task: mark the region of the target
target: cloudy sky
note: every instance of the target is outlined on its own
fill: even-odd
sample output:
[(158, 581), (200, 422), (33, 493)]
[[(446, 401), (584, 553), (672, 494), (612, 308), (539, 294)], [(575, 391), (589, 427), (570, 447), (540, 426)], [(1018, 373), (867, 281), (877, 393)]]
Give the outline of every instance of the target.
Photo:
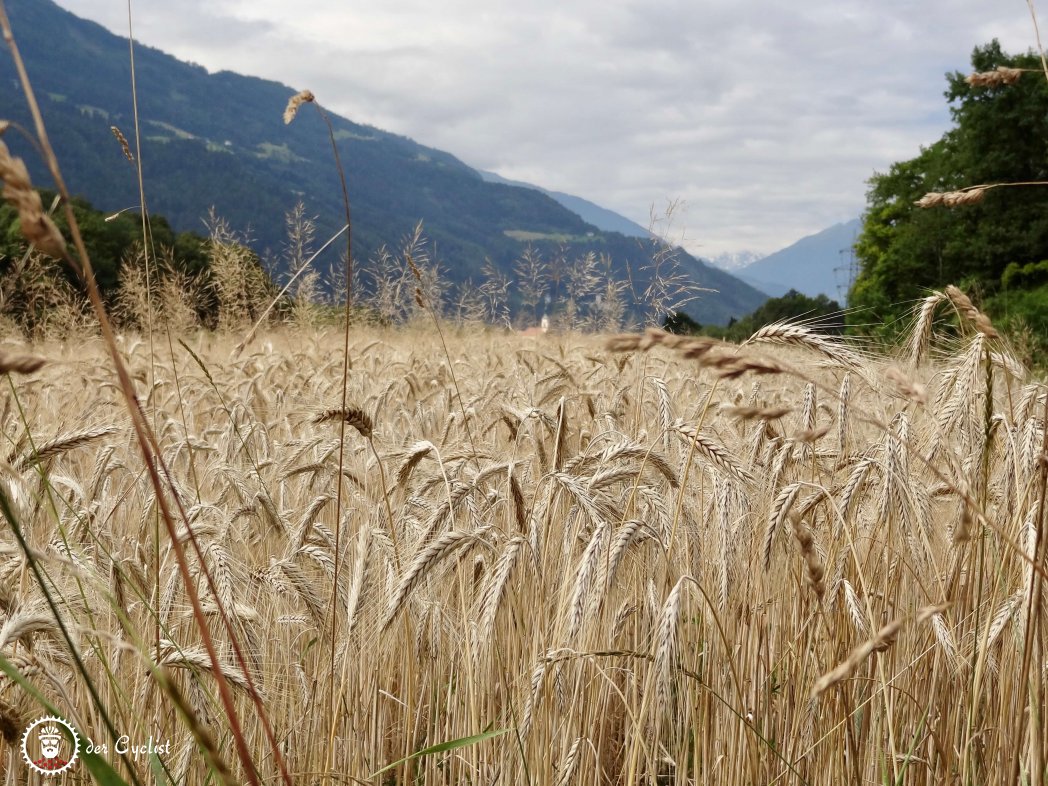
[[(946, 71), (967, 71), (971, 48), (998, 36), (1007, 50), (1025, 50), (1036, 44), (1027, 4), (1022, 0), (811, 0), (737, 2), (732, 0), (326, 0), (132, 0), (135, 38), (212, 70), (228, 69), (311, 89), (326, 106), (348, 117), (450, 152), (472, 166), (586, 198), (644, 224), (678, 202), (670, 235), (704, 257), (742, 250), (771, 252), (822, 228), (860, 215), (868, 177), (938, 138), (950, 123), (943, 95)], [(127, 0), (58, 0), (63, 7), (127, 36)]]

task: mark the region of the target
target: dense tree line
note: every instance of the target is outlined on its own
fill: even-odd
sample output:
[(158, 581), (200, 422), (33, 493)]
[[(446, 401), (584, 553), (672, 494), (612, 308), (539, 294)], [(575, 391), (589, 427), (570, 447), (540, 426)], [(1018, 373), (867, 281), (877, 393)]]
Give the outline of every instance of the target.
[[(92, 265), (94, 277), (104, 302), (123, 321), (138, 325), (150, 301), (180, 312), (182, 324), (218, 325), (222, 313), (229, 315), (235, 288), (251, 292), (261, 301), (276, 290), (257, 255), (230, 233), (225, 223), (217, 219), (210, 238), (190, 232), (175, 232), (165, 217), (151, 214), (145, 223), (139, 213), (127, 211), (107, 215), (94, 209), (85, 199), (73, 198), (72, 209)], [(61, 321), (68, 325), (86, 312), (86, 288), (79, 276), (68, 264), (26, 248), (16, 210), (8, 201), (0, 204), (0, 314), (30, 334)], [(41, 198), (45, 207), (53, 206), (52, 215), (64, 238), (71, 238), (67, 220), (53, 193), (44, 191)]]
[(801, 321), (812, 329), (830, 334), (841, 334), (845, 327), (845, 317), (839, 303), (822, 294), (813, 298), (792, 289), (782, 296), (770, 299), (753, 312), (737, 320), (732, 318), (727, 327), (711, 325), (703, 326), (684, 313), (676, 311), (667, 316), (663, 324), (666, 330), (679, 334), (702, 334), (740, 343), (762, 328), (772, 324), (788, 321), (793, 322)]
[[(1000, 325), (1029, 329), (1033, 335), (1048, 335), (1048, 188), (1043, 185), (1007, 185), (1048, 181), (1048, 83), (1035, 54), (1007, 55), (996, 40), (974, 50), (971, 60), (974, 72), (988, 76), (970, 78), (960, 73), (948, 74), (947, 96), (954, 125), (938, 141), (922, 149), (915, 158), (897, 163), (871, 178), (863, 229), (855, 247), (861, 270), (849, 294), (850, 320), (863, 330), (874, 324), (883, 335), (895, 335), (914, 301), (953, 282), (971, 293)], [(977, 185), (994, 185), (951, 206), (936, 197), (932, 206), (922, 207), (916, 203), (931, 192), (949, 195)]]

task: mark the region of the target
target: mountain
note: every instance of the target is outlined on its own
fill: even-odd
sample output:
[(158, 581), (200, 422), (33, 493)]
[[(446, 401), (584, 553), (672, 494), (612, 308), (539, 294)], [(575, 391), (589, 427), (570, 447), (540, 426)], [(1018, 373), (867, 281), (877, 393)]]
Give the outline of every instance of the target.
[(616, 232), (628, 237), (651, 238), (653, 234), (640, 225), (617, 213), (582, 198), (561, 192), (548, 190), (528, 183), (507, 179), (495, 173), (481, 170), (477, 170), (481, 177), (488, 182), (533, 189), (550, 196), (561, 205), (577, 215), (585, 221), (603, 231)]
[[(308, 215), (316, 217), (318, 246), (344, 224), (340, 184), (325, 123), (313, 106), (303, 106), (294, 122), (285, 126), (281, 116), (294, 89), (278, 83), (225, 71), (213, 73), (136, 42), (135, 59), (145, 191), (150, 211), (165, 215), (176, 230), (201, 230), (210, 207), (236, 230), (247, 232), (252, 245), (265, 257), (279, 261), (285, 240), (285, 216), (301, 199)], [(651, 240), (602, 231), (539, 190), (488, 182), (453, 155), (329, 113), (352, 204), (353, 254), (359, 265), (385, 245), (397, 246), (420, 221), (445, 277), (453, 283), (480, 282), (486, 258), (507, 273), (529, 245), (546, 256), (564, 249), (570, 260), (591, 252), (613, 258), (616, 275), (631, 275), (636, 292), (646, 287), (642, 269), (654, 250)], [(45, 0), (11, 0), (6, 6), (69, 188), (105, 211), (137, 209), (140, 201), (135, 168), (125, 158), (109, 127), (116, 126), (135, 143), (128, 41)], [(761, 292), (681, 252), (681, 267), (701, 286), (714, 289), (689, 311), (703, 322), (722, 324), (757, 307), (766, 298)], [(0, 117), (32, 127), (10, 58), (0, 58)], [(50, 179), (34, 148), (16, 133), (4, 136), (14, 153), (25, 158), (35, 184), (49, 187)]]
[(828, 228), (818, 233), (808, 236), (785, 248), (735, 271), (738, 277), (753, 284), (769, 294), (779, 295), (791, 288), (811, 297), (823, 294), (843, 302), (849, 286), (852, 255), (851, 249), (860, 230), (861, 220), (855, 219)]
[(740, 271), (734, 271), (732, 275), (769, 296), (774, 297), (780, 297), (788, 292), (790, 287), (770, 281), (763, 281), (748, 275), (744, 272)]

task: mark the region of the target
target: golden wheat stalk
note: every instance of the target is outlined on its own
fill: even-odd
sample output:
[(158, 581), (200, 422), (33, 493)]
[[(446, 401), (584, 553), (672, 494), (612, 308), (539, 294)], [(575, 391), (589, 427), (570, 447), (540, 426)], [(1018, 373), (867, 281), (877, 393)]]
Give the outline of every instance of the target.
[(1001, 65), (992, 71), (971, 73), (964, 80), (973, 87), (996, 87), (1004, 85), (1013, 85), (1018, 81), (1024, 72), (1036, 70), (1016, 68)]
[[(909, 618), (904, 617), (891, 621), (880, 629), (873, 637), (851, 651), (846, 659), (833, 669), (819, 677), (814, 684), (810, 694), (812, 698), (817, 697), (830, 688), (851, 676), (858, 667), (874, 653), (886, 651), (895, 641), (898, 634)], [(916, 614), (916, 621), (920, 623), (946, 610), (950, 603), (922, 607)]]
[(372, 418), (362, 409), (355, 407), (337, 408), (325, 410), (314, 417), (313, 422), (317, 424), (327, 422), (333, 422), (344, 421), (355, 429), (359, 434), (367, 439), (372, 437), (374, 426)]
[(283, 120), (286, 125), (291, 123), (295, 118), (301, 106), (306, 103), (311, 103), (315, 102), (315, 95), (309, 90), (303, 90), (291, 97), (283, 114)]
[(32, 373), (38, 370), (47, 362), (45, 358), (32, 355), (14, 355), (0, 350), (0, 373), (9, 373), (14, 372), (24, 374)]
[[(0, 139), (0, 179), (4, 184), (1, 196), (15, 207), (18, 213), (21, 232), (27, 241), (43, 252), (58, 259), (64, 258), (66, 254), (65, 241), (57, 227), (49, 216), (45, 214), (39, 194), (33, 189), (26, 166), (21, 158), (12, 156), (6, 144)], [(4, 132), (9, 124), (3, 120), (0, 124), (0, 135)]]

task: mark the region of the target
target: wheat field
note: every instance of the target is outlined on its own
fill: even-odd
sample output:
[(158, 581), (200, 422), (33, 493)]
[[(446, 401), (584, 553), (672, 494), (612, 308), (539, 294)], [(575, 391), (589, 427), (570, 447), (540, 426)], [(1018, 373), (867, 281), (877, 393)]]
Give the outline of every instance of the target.
[[(7, 358), (33, 351), (47, 361), (37, 372), (6, 376), (2, 397), (4, 530), (0, 531), (0, 654), (26, 682), (0, 674), (0, 767), (15, 784), (20, 730), (43, 711), (33, 688), (97, 746), (119, 733), (172, 743), (163, 755), (106, 757), (127, 782), (214, 783), (632, 784), (973, 783), (1044, 781), (1044, 578), (1045, 390), (1011, 355), (988, 321), (956, 291), (921, 303), (909, 346), (878, 356), (795, 325), (772, 325), (742, 347), (660, 333), (613, 337), (570, 334), (526, 338), (500, 331), (448, 328), (445, 343), (424, 327), (352, 331), (346, 406), (342, 406), (342, 335), (321, 330), (272, 329), (235, 354), (236, 334), (123, 336), (118, 344), (160, 448), (161, 472), (201, 614), (195, 613), (113, 370), (99, 339), (2, 348)], [(204, 620), (220, 668), (210, 660), (198, 619)], [(222, 702), (220, 683), (229, 687), (236, 724)], [(82, 769), (63, 782), (88, 782)]]

